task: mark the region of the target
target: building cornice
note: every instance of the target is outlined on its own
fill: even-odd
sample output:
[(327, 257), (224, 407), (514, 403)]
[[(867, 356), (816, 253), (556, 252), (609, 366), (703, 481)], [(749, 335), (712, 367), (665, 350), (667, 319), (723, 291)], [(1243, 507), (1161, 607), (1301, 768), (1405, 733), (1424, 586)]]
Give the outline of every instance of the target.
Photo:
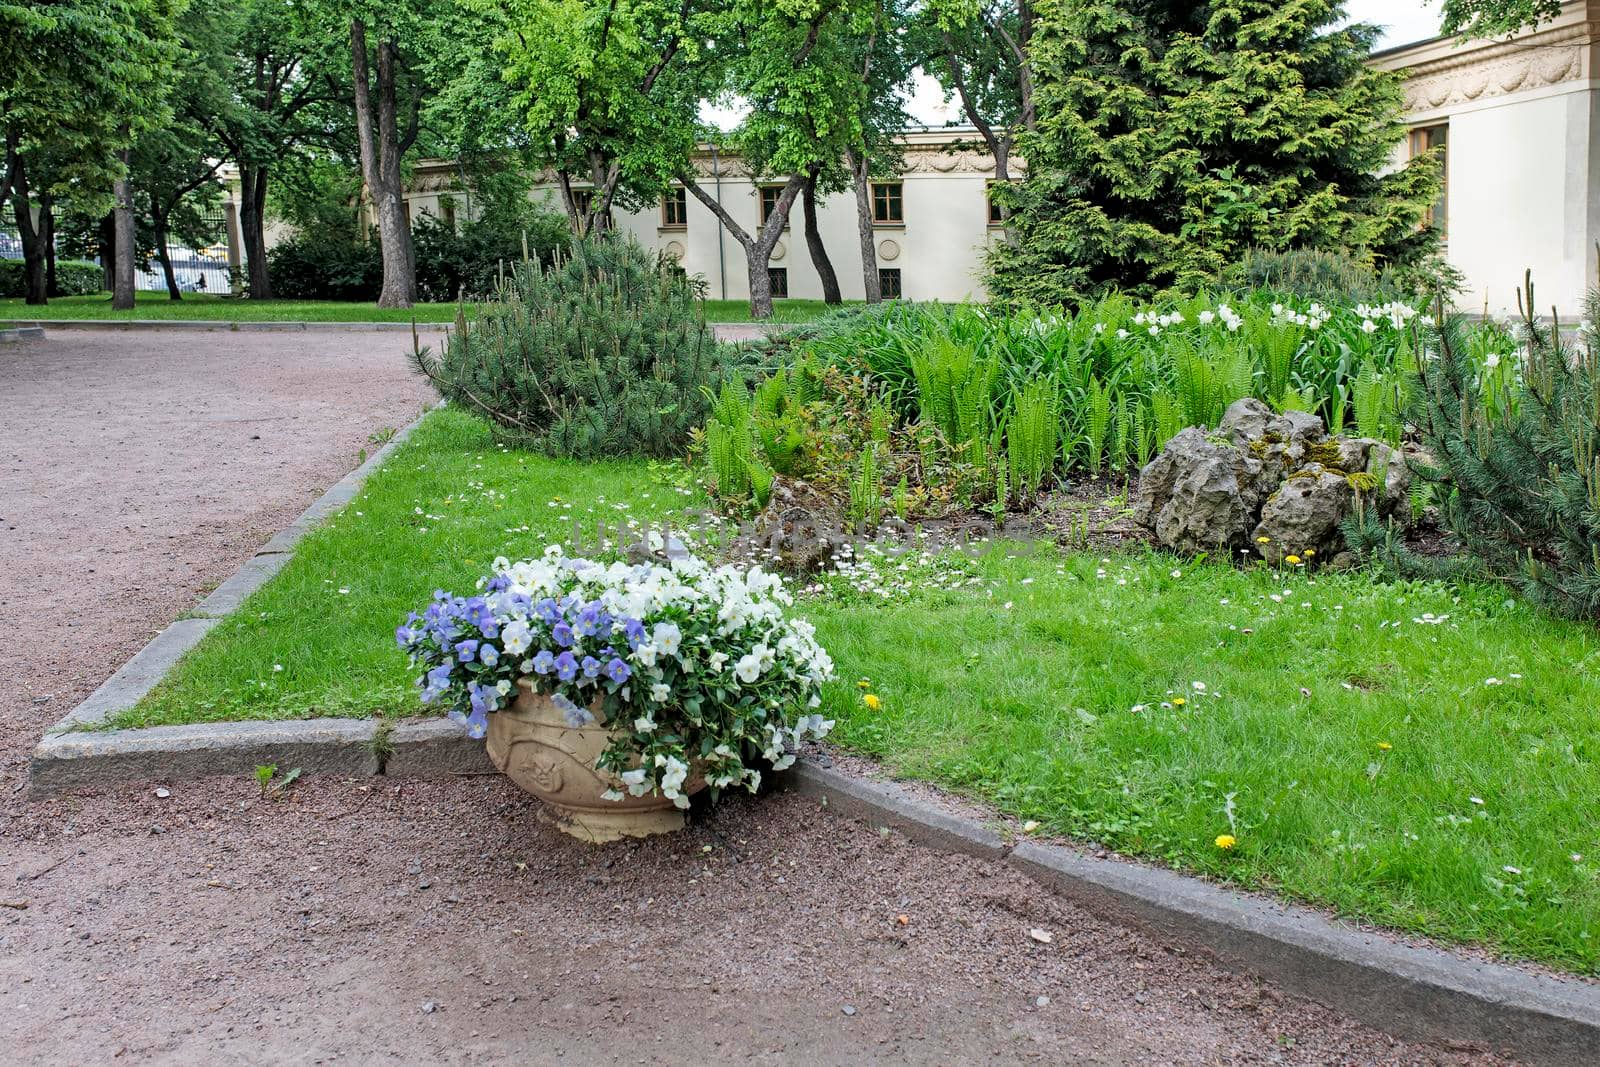
[(1375, 56), (1370, 65), (1401, 76), (1405, 110), (1415, 114), (1572, 82), (1588, 82), (1595, 67), (1595, 50), (1600, 31), (1600, 5), (1588, 0), (1567, 4), (1567, 8), (1554, 22), (1507, 40), (1464, 42), (1457, 39), (1435, 39)]

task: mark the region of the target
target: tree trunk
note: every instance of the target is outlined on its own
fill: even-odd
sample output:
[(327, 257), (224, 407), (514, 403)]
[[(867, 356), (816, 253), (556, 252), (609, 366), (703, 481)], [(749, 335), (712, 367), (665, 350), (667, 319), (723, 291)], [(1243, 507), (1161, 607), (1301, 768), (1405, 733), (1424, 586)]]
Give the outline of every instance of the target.
[(871, 191), (868, 179), (868, 163), (864, 155), (852, 151), (848, 156), (857, 201), (858, 229), (863, 275), (865, 299), (868, 304), (880, 303), (882, 299), (874, 239)]
[(47, 303), (48, 285), (41, 224), (36, 220), (30, 185), (20, 166), (13, 183), (12, 199), (17, 227), (24, 253), (25, 303), (29, 305), (43, 305)]
[(60, 296), (60, 292), (57, 278), (54, 222), (53, 213), (53, 197), (48, 192), (40, 195), (39, 225), (45, 260), (45, 292), (51, 296)]
[(112, 308), (119, 310), (131, 310), (135, 304), (135, 279), (134, 270), (135, 238), (131, 183), (128, 176), (128, 149), (120, 152), (122, 171), (113, 188), (115, 199), (114, 219), (116, 236), (113, 297)]
[(825, 303), (829, 305), (838, 305), (843, 302), (837, 276), (821, 237), (817, 220), (816, 173), (814, 169), (807, 176), (802, 190), (804, 226), (805, 237), (812, 261), (820, 279)]
[(376, 209), (384, 274), (378, 307), (408, 308), (415, 304), (414, 257), (401, 184), (399, 134), (396, 119), (395, 66), (397, 51), (392, 41), (381, 41), (377, 47), (377, 99), (373, 102), (366, 43), (366, 26), (357, 18), (351, 24), (356, 119), (363, 178)]
[(273, 298), (265, 244), (264, 212), (270, 169), (259, 165), (241, 166), (240, 205), (239, 222), (244, 254), (249, 299), (266, 300)]
[(97, 237), (98, 250), (102, 274), (102, 289), (109, 292), (114, 288), (114, 270), (116, 237), (114, 215), (108, 213), (99, 221)]
[(181, 301), (182, 295), (169, 252), (166, 217), (158, 212), (153, 212), (152, 224), (158, 259), (161, 265), (170, 301)]
[(770, 249), (767, 256), (747, 255), (748, 285), (750, 296), (750, 312), (753, 319), (762, 320), (770, 318), (773, 310), (773, 299), (771, 290)]
[(804, 180), (799, 174), (790, 178), (766, 222), (754, 238), (734, 219), (717, 199), (703, 190), (688, 173), (680, 175), (686, 189), (712, 211), (745, 251), (750, 294), (750, 310), (753, 319), (769, 319), (773, 311), (769, 268), (771, 253), (787, 223), (790, 210)]

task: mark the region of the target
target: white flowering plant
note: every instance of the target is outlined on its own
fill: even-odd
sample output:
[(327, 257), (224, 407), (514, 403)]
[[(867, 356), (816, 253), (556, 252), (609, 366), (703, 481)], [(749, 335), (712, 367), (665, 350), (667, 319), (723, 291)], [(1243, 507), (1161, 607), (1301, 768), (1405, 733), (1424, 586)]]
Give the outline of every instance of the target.
[[(834, 724), (818, 713), (821, 685), (833, 677), (833, 664), (807, 621), (787, 615), (794, 602), (780, 577), (757, 568), (714, 567), (688, 554), (664, 563), (629, 564), (568, 557), (554, 545), (539, 558), (514, 563), (500, 557), (469, 598), (438, 591), (424, 612), (413, 612), (396, 631), (397, 643), (422, 670), (418, 682), (423, 702), (443, 704), (474, 738), (485, 736), (489, 714), (508, 708), (521, 680), (550, 697), (574, 728), (600, 721), (614, 736), (597, 763), (635, 797), (657, 792), (687, 808), (686, 784), (698, 773), (714, 791), (741, 785), (753, 792), (760, 786), (759, 756), (780, 770), (794, 762), (793, 745), (826, 735)], [(626, 794), (616, 788), (605, 795), (619, 801)]]

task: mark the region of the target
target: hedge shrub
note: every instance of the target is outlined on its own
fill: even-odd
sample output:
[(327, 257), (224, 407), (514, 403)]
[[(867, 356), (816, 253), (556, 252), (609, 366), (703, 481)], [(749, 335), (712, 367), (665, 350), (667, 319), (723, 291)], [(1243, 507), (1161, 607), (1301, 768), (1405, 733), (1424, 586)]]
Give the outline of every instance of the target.
[[(92, 295), (102, 290), (103, 272), (99, 264), (80, 260), (58, 260), (56, 266), (56, 288), (49, 295), (53, 297)], [(25, 265), (23, 260), (0, 260), (0, 298), (21, 298), (26, 296), (26, 282)]]

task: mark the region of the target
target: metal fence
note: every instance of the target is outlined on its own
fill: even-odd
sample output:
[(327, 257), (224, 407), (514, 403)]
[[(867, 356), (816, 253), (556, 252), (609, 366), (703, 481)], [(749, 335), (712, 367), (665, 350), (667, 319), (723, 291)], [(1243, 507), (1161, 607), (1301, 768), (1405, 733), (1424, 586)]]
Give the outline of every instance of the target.
[[(177, 283), (181, 291), (226, 294), (230, 292), (230, 276), (226, 238), (226, 218), (220, 206), (216, 211), (206, 213), (202, 220), (203, 231), (214, 236), (214, 243), (201, 248), (190, 248), (181, 244), (168, 242), (168, 251)], [(147, 263), (136, 264), (135, 288), (146, 291), (165, 291), (168, 287), (159, 261), (153, 254)], [(0, 259), (24, 259), (20, 236), (14, 227), (0, 226)]]

